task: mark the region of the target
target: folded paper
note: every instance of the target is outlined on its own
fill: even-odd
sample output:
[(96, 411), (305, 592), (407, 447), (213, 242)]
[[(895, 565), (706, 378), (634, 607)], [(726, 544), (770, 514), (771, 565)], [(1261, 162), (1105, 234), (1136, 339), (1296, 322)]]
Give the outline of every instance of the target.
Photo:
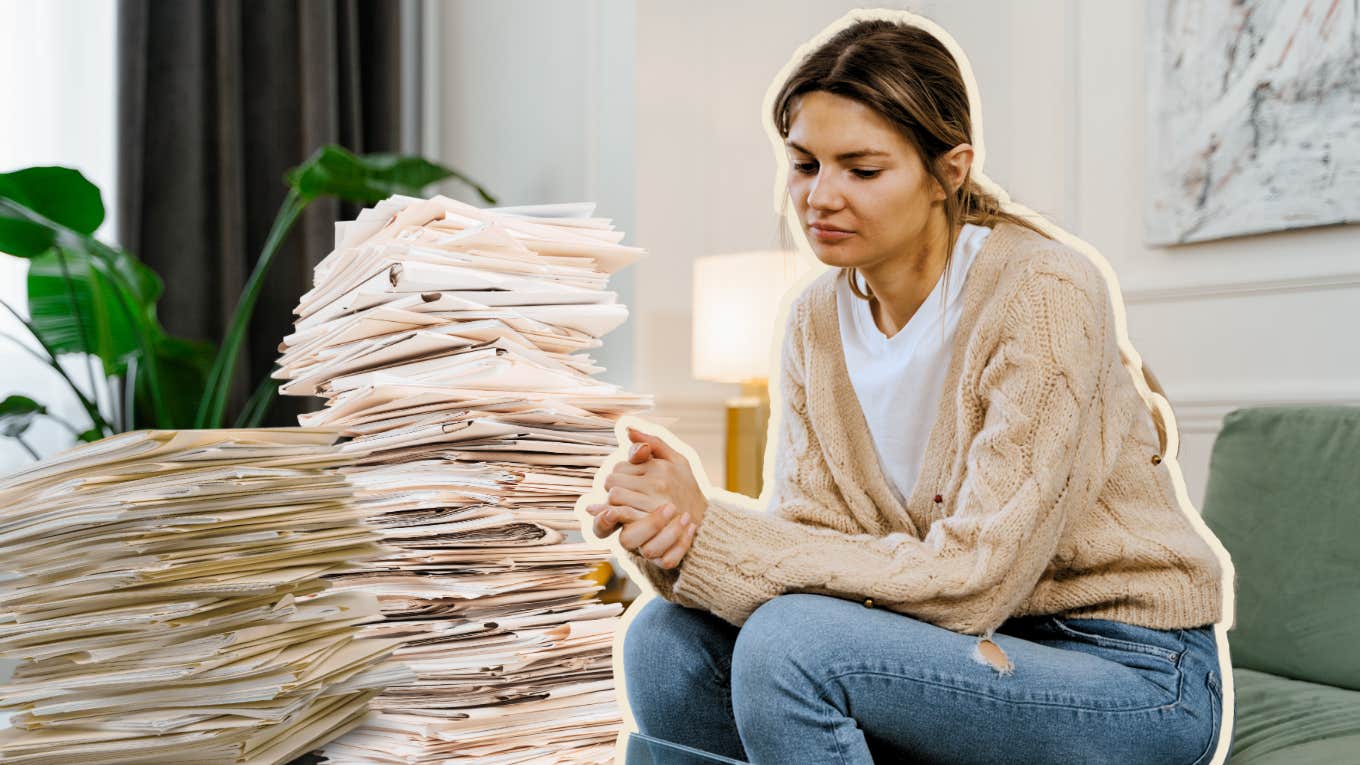
[(346, 460), (334, 446), (335, 430), (270, 428), (208, 431), (137, 431), (82, 445), (0, 480), (0, 560), (11, 575), (0, 582), (0, 657), (20, 660), (12, 680), (0, 688), (0, 708), (12, 713), (11, 728), (0, 731), (0, 761), (13, 765), (73, 763), (283, 763), (356, 726), (381, 688), (411, 678), (411, 669), (385, 661), (400, 643), (396, 638), (357, 639), (357, 626), (381, 618), (376, 597), (361, 590), (335, 590), (324, 577), (362, 570), (363, 560), (388, 554), (352, 499), (354, 487), (332, 469)]
[(609, 553), (582, 540), (573, 508), (616, 445), (615, 420), (652, 409), (652, 400), (592, 377), (605, 370), (585, 354), (627, 319), (628, 311), (607, 288), (608, 276), (643, 256), (587, 204), (481, 209), (445, 198), (392, 197), (337, 227), (337, 248), (315, 267), (315, 285), (299, 300), (295, 332), (283, 340), (277, 373), (284, 394), (322, 396), (327, 406), (299, 418), (303, 425), (337, 428), (348, 440), (339, 447), (351, 462), (336, 469), (352, 482), (364, 513), (391, 552), (358, 570), (332, 577), (338, 589), (376, 595), (387, 621), (366, 626), (364, 635), (405, 641), (395, 654), (415, 675), (380, 694), (360, 727), (328, 745), (323, 752), (334, 763), (435, 763), (610, 762), (622, 723), (612, 672), (612, 646), (622, 606), (595, 598), (602, 585), (586, 577)]

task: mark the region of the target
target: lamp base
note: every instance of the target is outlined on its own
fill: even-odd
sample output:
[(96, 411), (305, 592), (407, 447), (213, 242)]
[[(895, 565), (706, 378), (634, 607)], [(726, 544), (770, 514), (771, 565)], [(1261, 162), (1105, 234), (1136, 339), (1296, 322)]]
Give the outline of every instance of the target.
[(727, 400), (726, 477), (726, 490), (758, 498), (762, 488), (764, 456), (769, 413), (768, 391), (765, 381), (742, 383), (742, 395)]

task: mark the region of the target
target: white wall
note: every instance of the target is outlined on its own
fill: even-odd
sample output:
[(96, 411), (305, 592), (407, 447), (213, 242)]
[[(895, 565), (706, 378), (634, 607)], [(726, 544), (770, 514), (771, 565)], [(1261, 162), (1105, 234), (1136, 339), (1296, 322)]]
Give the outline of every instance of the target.
[[(1360, 249), (1356, 226), (1334, 226), (1169, 248), (1148, 248), (1142, 242), (1145, 9), (1139, 0), (1081, 3), (1076, 0), (955, 0), (887, 3), (928, 16), (951, 33), (969, 55), (982, 97), (986, 174), (1022, 202), (1094, 245), (1115, 268), (1126, 301), (1130, 339), (1166, 386), (1181, 423), (1181, 461), (1192, 502), (1201, 503), (1212, 440), (1226, 411), (1239, 406), (1292, 402), (1360, 402), (1360, 347), (1351, 334), (1360, 323)], [(737, 389), (690, 379), (691, 260), (700, 255), (777, 246), (778, 223), (769, 203), (775, 168), (763, 127), (762, 100), (773, 77), (797, 47), (858, 4), (833, 0), (749, 0), (681, 3), (641, 0), (634, 11), (634, 133), (627, 139), (624, 118), (591, 123), (580, 113), (590, 98), (581, 91), (600, 68), (586, 47), (602, 42), (590, 34), (628, 5), (578, 1), (550, 6), (513, 2), (491, 6), (450, 3), (467, 23), (481, 22), (480, 29), (445, 27), (464, 46), (461, 60), (468, 68), (494, 56), (508, 34), (496, 25), (518, 21), (517, 51), (548, 45), (555, 67), (482, 67), (488, 79), (444, 115), (469, 124), (449, 129), (451, 156), (519, 201), (540, 201), (591, 194), (590, 173), (629, 172), (633, 196), (601, 207), (636, 210), (630, 240), (648, 248), (651, 256), (630, 270), (632, 318), (605, 345), (617, 349), (631, 330), (632, 358), (632, 389), (657, 394), (658, 415), (680, 417), (671, 428), (700, 452), (711, 479), (722, 482), (723, 399)], [(554, 128), (554, 150), (522, 126), (507, 134), (466, 112), (539, 116), (535, 100), (560, 74), (569, 80), (551, 103), (568, 115)], [(630, 66), (616, 40), (601, 49), (619, 54), (616, 66)]]
[[(626, 245), (640, 242), (634, 227), (633, 159), (634, 119), (634, 6), (624, 0), (561, 0), (549, 3), (532, 0), (447, 0), (427, 6), (437, 33), (433, 66), (436, 157), (480, 182), (504, 205), (583, 201), (597, 201), (596, 215), (613, 219), (615, 227), (627, 232)], [(589, 353), (606, 371), (599, 378), (636, 390), (631, 351), (635, 325), (631, 320), (604, 338), (604, 346)], [(630, 308), (637, 302), (633, 292), (634, 269), (629, 267), (611, 279), (610, 286)], [(445, 193), (470, 202), (485, 204), (463, 186), (451, 183)]]
[(1172, 248), (1144, 247), (1141, 234), (1144, 154), (1144, 42), (1147, 20), (1142, 3), (1125, 0), (1096, 5), (1067, 2), (1056, 10), (1076, 32), (1069, 42), (1079, 66), (1074, 99), (1065, 110), (1076, 118), (1076, 145), (1068, 168), (1082, 203), (1073, 211), (1074, 231), (1099, 248), (1119, 272), (1128, 309), (1130, 339), (1162, 379), (1180, 419), (1183, 442), (1180, 458), (1192, 500), (1200, 504), (1212, 443), (1225, 413), (1240, 406), (1301, 402), (1360, 403), (1360, 344), (1354, 333), (1360, 322), (1360, 226), (1333, 226), (1238, 238)]

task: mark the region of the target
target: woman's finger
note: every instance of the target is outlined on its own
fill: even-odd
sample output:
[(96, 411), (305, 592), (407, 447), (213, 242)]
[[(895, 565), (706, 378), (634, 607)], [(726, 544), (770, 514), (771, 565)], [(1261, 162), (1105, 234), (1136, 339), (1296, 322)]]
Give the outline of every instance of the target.
[(595, 537), (599, 539), (607, 539), (618, 527), (620, 522), (614, 521), (606, 512), (602, 512), (596, 515), (592, 525), (592, 532)]
[(638, 484), (639, 488), (632, 488), (616, 485), (608, 492), (608, 503), (615, 506), (627, 506), (649, 512), (658, 508), (666, 502), (655, 495), (638, 489), (646, 486), (646, 483)]
[(627, 475), (640, 476), (646, 473), (651, 460), (636, 464), (627, 461), (615, 463), (611, 471), (610, 475)]
[(596, 537), (602, 539), (606, 538), (618, 528), (626, 523), (638, 521), (646, 517), (648, 513), (644, 513), (634, 508), (625, 506), (605, 505), (604, 510), (595, 516), (593, 531)]
[(682, 540), (671, 547), (658, 561), (653, 561), (660, 567), (666, 569), (676, 568), (681, 562), (691, 547), (698, 529), (697, 525), (690, 522), (687, 526)]
[(642, 510), (634, 506), (624, 505), (617, 505), (611, 504), (609, 507), (609, 514), (623, 524), (634, 523), (650, 518), (652, 515), (651, 511)]
[(604, 489), (607, 491), (619, 486), (637, 491), (645, 492), (651, 484), (645, 476), (621, 473), (615, 471), (608, 475), (603, 484)]
[(628, 463), (633, 464), (641, 464), (651, 459), (653, 452), (653, 448), (651, 444), (647, 443), (635, 443), (630, 449)]
[(666, 504), (656, 510), (646, 514), (646, 517), (626, 524), (619, 538), (621, 546), (626, 550), (635, 551), (658, 533), (675, 515), (675, 507), (670, 504)]
[(651, 447), (651, 453), (654, 457), (673, 462), (687, 462), (683, 455), (673, 448), (660, 437), (639, 431), (634, 428), (628, 428), (629, 437), (631, 441)]
[(648, 559), (659, 558), (664, 554), (675, 544), (683, 538), (687, 526), (685, 515), (675, 517), (653, 537), (638, 548), (638, 554)]

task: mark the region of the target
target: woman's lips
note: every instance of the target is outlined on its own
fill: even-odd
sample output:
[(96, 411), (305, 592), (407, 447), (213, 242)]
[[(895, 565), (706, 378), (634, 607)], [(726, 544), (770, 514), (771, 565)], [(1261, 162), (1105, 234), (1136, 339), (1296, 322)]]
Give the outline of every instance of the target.
[(822, 242), (837, 242), (853, 236), (854, 232), (844, 231), (822, 228), (812, 224), (810, 231), (815, 238)]

